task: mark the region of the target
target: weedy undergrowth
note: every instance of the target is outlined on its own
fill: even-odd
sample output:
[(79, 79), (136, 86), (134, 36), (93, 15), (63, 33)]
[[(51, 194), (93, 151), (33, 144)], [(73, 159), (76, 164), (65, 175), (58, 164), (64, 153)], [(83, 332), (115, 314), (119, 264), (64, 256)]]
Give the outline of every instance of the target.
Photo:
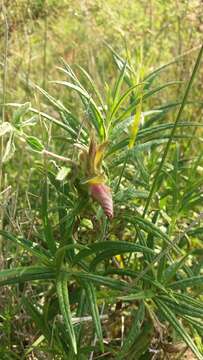
[[(42, 94), (50, 106), (50, 114), (32, 107), (29, 102), (22, 105), (10, 104), (18, 107), (14, 112), (12, 123), (5, 122), (1, 125), (0, 136), (8, 136), (8, 148), (2, 161), (6, 163), (10, 158), (11, 147), (15, 153), (14, 143), (28, 145), (38, 160), (33, 166), (37, 175), (40, 191), (39, 210), (35, 208), (38, 224), (33, 237), (27, 238), (11, 232), (4, 226), (0, 233), (5, 240), (23, 248), (32, 260), (31, 265), (0, 270), (0, 286), (35, 283), (35, 297), (29, 296), (25, 285), (21, 303), (38, 329), (36, 340), (25, 352), (25, 357), (35, 348), (58, 359), (92, 359), (106, 353), (109, 359), (155, 359), (154, 354), (167, 355), (171, 346), (176, 352), (176, 343), (181, 340), (189, 347), (198, 359), (202, 359), (203, 309), (201, 298), (203, 276), (201, 271), (202, 265), (202, 212), (202, 181), (198, 174), (202, 169), (202, 149), (197, 158), (191, 160), (188, 147), (186, 157), (183, 150), (186, 142), (196, 141), (201, 145), (201, 138), (191, 139), (190, 129), (202, 126), (198, 122), (188, 121), (185, 112), (182, 120), (183, 110), (189, 101), (188, 96), (202, 56), (203, 48), (201, 48), (192, 73), (182, 98), (162, 104), (162, 91), (180, 83), (173, 80), (167, 83), (159, 83), (159, 75), (173, 65), (174, 61), (149, 73), (142, 55), (137, 66), (119, 56), (110, 46), (118, 74), (113, 87), (105, 83), (102, 92), (86, 70), (78, 66), (75, 72), (63, 59), (60, 71), (64, 80), (54, 81), (55, 86), (64, 87), (78, 96), (82, 106), (74, 111), (39, 86), (31, 83), (32, 89)], [(31, 136), (27, 127), (40, 121), (52, 124), (53, 139), (48, 142), (37, 136)], [(156, 108), (150, 108), (150, 99), (156, 96), (161, 102)], [(108, 333), (113, 323), (115, 332)]]

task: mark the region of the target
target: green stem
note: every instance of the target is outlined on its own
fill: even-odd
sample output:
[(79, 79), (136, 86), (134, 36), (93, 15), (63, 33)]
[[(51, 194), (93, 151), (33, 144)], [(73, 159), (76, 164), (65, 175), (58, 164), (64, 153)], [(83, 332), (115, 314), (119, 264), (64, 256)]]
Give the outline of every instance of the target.
[[(3, 80), (2, 89), (3, 93), (2, 100), (2, 124), (5, 120), (5, 113), (6, 95), (7, 75), (7, 67), (8, 47), (8, 23), (6, 11), (3, 0), (2, 1), (2, 11), (4, 23), (4, 54), (3, 75)], [(3, 160), (2, 162), (4, 150), (4, 138), (2, 135), (0, 143), (0, 192), (3, 191), (4, 183)], [(3, 206), (0, 212), (0, 224), (2, 230), (3, 228), (3, 223), (4, 213)], [(0, 235), (0, 253), (2, 253), (2, 238)]]
[(125, 159), (123, 165), (118, 181), (117, 185), (116, 186), (115, 193), (117, 193), (119, 189), (120, 185), (123, 175), (127, 162), (129, 154), (129, 152), (127, 151)]
[(2, 111), (2, 122), (6, 121), (5, 120), (5, 112), (6, 94), (6, 89), (7, 71), (7, 65), (8, 47), (8, 23), (7, 18), (6, 11), (3, 0), (2, 3), (2, 13), (3, 15), (5, 32), (4, 37), (4, 56), (3, 75), (3, 92)]

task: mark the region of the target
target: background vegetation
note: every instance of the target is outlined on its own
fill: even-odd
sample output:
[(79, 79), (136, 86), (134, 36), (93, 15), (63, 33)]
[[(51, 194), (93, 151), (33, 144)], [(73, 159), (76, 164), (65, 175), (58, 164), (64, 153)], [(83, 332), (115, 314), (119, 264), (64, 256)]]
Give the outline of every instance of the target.
[[(4, 0), (1, 4), (0, 48), (1, 100), (0, 149), (1, 153), (0, 170), (0, 235), (0, 359), (10, 359), (203, 359), (203, 310), (202, 297), (203, 281), (202, 213), (203, 183), (202, 110), (203, 70), (201, 59), (202, 51), (203, 12), (201, 0), (173, 1), (143, 0), (139, 1), (59, 0)], [(97, 202), (90, 195), (91, 186), (88, 182), (93, 176), (102, 176), (102, 180), (112, 189), (114, 216), (112, 220), (108, 219)], [(90, 172), (93, 156), (90, 144), (97, 146), (98, 165)]]

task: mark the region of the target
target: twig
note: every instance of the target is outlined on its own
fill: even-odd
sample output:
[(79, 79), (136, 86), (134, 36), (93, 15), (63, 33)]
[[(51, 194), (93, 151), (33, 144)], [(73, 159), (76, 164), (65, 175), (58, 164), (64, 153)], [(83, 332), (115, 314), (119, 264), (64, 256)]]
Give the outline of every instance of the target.
[[(72, 320), (73, 324), (78, 324), (84, 322), (92, 322), (92, 317), (90, 316), (84, 316), (82, 317), (72, 317)], [(100, 320), (107, 320), (109, 318), (107, 314), (103, 315), (100, 315)], [(57, 318), (61, 321), (63, 321), (63, 317), (62, 315), (58, 315)]]
[(49, 151), (45, 149), (42, 152), (43, 155), (45, 156), (54, 158), (60, 161), (62, 161), (70, 164), (75, 166), (77, 165), (75, 161), (74, 163), (74, 161), (70, 159), (59, 155)]

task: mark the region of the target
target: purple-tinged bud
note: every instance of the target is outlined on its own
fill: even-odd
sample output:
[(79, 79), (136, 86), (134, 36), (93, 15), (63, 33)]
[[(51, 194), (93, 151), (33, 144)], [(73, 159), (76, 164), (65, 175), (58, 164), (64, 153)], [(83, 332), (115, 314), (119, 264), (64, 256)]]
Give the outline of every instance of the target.
[(110, 188), (106, 185), (102, 183), (94, 183), (96, 184), (91, 184), (90, 187), (91, 196), (100, 204), (104, 211), (104, 212), (109, 219), (112, 219), (113, 217), (113, 205), (112, 194)]

